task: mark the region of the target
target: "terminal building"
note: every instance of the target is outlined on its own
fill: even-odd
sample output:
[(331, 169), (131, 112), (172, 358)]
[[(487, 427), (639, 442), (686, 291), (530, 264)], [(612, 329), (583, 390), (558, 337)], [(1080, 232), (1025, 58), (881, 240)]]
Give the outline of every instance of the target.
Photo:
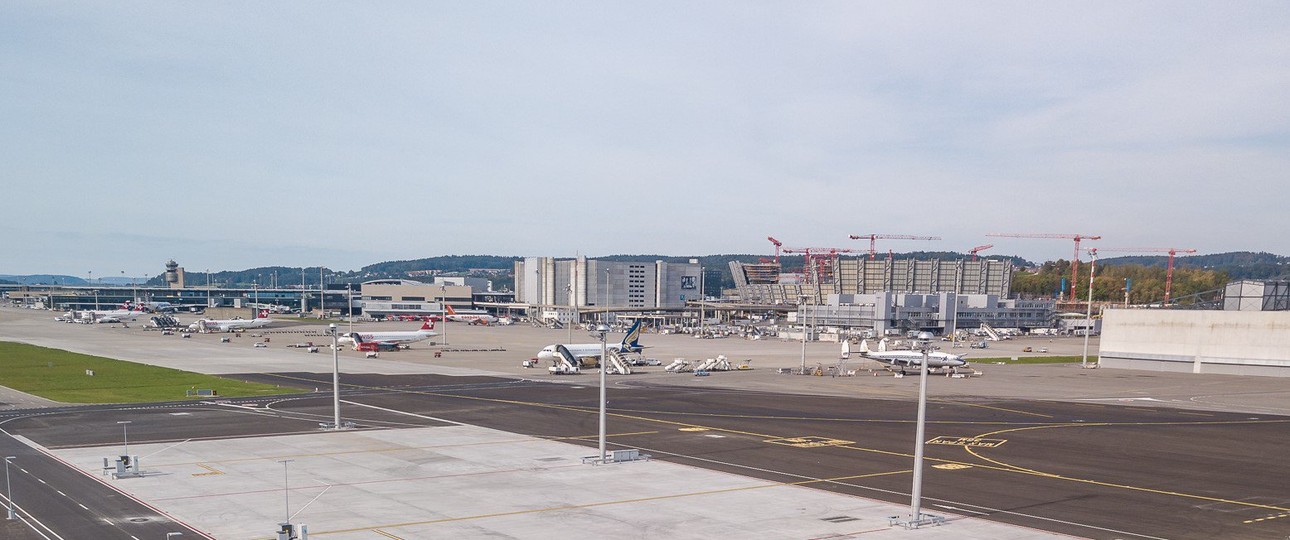
[(531, 306), (533, 316), (548, 320), (555, 319), (564, 324), (571, 320), (575, 309), (582, 312), (629, 311), (647, 311), (684, 308), (687, 301), (697, 301), (703, 298), (701, 268), (696, 258), (684, 263), (673, 263), (664, 261), (642, 262), (605, 261), (585, 258), (559, 259), (548, 257), (528, 257), (515, 263), (515, 302)]

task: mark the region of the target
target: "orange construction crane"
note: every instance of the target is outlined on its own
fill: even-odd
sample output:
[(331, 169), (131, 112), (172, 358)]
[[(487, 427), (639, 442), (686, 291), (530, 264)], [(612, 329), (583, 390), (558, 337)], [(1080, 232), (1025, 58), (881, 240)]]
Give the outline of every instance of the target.
[(978, 253), (989, 249), (993, 247), (993, 244), (987, 244), (985, 245), (977, 246), (969, 250), (969, 252), (972, 256), (972, 261), (976, 262)]
[(1197, 249), (1183, 248), (1100, 248), (1099, 252), (1141, 253), (1168, 253), (1168, 258), (1166, 280), (1164, 299), (1162, 305), (1167, 305), (1171, 297), (1171, 289), (1175, 255), (1178, 253), (1196, 253)]
[(767, 237), (776, 245), (777, 253), (799, 253), (804, 255), (803, 274), (813, 279), (813, 283), (819, 284), (828, 280), (821, 279), (832, 274), (832, 262), (836, 260), (840, 253), (853, 253), (854, 250), (843, 248), (799, 247), (785, 247), (772, 237)]
[(990, 233), (985, 236), (996, 237), (1035, 238), (1048, 238), (1069, 239), (1074, 241), (1074, 255), (1071, 262), (1072, 272), (1068, 300), (1073, 301), (1077, 298), (1076, 293), (1077, 288), (1080, 245), (1081, 240), (1097, 240), (1101, 239), (1101, 235), (1063, 234), (1033, 234), (1011, 233)]
[(941, 240), (941, 238), (936, 236), (921, 236), (905, 235), (883, 234), (869, 234), (865, 235), (850, 235), (851, 240), (869, 239), (870, 243), (869, 252), (869, 259), (872, 260), (875, 258), (876, 250), (876, 239), (883, 239), (921, 240)]

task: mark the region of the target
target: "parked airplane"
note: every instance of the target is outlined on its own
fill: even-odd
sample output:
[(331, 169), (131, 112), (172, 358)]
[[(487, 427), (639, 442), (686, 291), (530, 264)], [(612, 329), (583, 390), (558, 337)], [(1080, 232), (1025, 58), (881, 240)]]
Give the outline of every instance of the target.
[[(566, 348), (575, 358), (597, 357), (601, 356), (601, 343), (590, 343), (588, 344), (555, 344), (544, 347), (538, 354), (539, 361), (552, 361), (556, 356), (558, 347)], [(606, 347), (607, 351), (614, 351), (620, 353), (640, 353), (645, 347), (638, 343), (641, 332), (641, 321), (637, 320), (628, 331), (619, 344), (608, 343)]]
[[(113, 310), (84, 310), (76, 312), (81, 320), (88, 322), (107, 323), (118, 323), (128, 321), (134, 321), (144, 313), (141, 309), (134, 306), (129, 302), (125, 302), (119, 309)], [(72, 313), (68, 313), (68, 318), (74, 318)]]
[(483, 312), (458, 313), (449, 305), (445, 304), (445, 308), (447, 312), (447, 318), (449, 321), (466, 322), (472, 324), (492, 324), (497, 322), (498, 318)]
[[(877, 351), (870, 350), (866, 339), (861, 342), (859, 352), (861, 356), (887, 364), (904, 374), (906, 368), (914, 368), (921, 365), (923, 358), (923, 353), (919, 351), (907, 350), (891, 351), (887, 350), (888, 339), (884, 338), (879, 342)], [(927, 355), (929, 369), (966, 367), (968, 364), (963, 355), (958, 355), (937, 351), (930, 351)]]
[(193, 323), (189, 326), (189, 330), (209, 332), (227, 332), (264, 327), (278, 321), (270, 318), (267, 310), (260, 310), (255, 319), (232, 319), (224, 320), (202, 319)]
[(337, 339), (338, 344), (352, 344), (355, 350), (360, 350), (364, 344), (372, 344), (376, 347), (406, 344), (418, 342), (439, 334), (433, 331), (434, 323), (424, 322), (420, 329), (413, 331), (358, 332), (347, 333)]

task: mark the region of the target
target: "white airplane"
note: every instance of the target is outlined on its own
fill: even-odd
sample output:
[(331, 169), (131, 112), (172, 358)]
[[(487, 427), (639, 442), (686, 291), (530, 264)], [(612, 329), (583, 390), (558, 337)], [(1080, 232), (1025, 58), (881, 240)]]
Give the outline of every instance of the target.
[(260, 310), (255, 319), (232, 319), (224, 320), (202, 319), (190, 324), (189, 329), (194, 331), (215, 332), (230, 332), (264, 327), (278, 321), (270, 318), (267, 310)]
[(448, 321), (465, 322), (472, 324), (481, 324), (486, 325), (498, 322), (498, 318), (483, 312), (459, 313), (454, 310), (451, 306), (445, 304), (446, 313), (446, 317)]
[(359, 350), (364, 344), (375, 344), (374, 347), (398, 345), (418, 342), (439, 334), (433, 331), (434, 325), (430, 322), (425, 322), (420, 329), (413, 331), (358, 332), (347, 333), (337, 339), (338, 344), (352, 344), (355, 350)]
[(144, 315), (143, 311), (132, 306), (130, 302), (125, 302), (120, 309), (112, 310), (84, 310), (79, 312), (81, 319), (101, 323), (118, 323), (128, 321), (135, 321), (139, 316)]
[[(905, 373), (905, 368), (914, 368), (921, 365), (923, 358), (923, 352), (908, 350), (891, 351), (887, 350), (888, 339), (884, 338), (879, 342), (877, 351), (870, 350), (866, 339), (861, 342), (859, 352), (862, 357), (884, 363), (899, 369), (900, 373)], [(938, 351), (931, 351), (927, 354), (928, 362), (928, 369), (948, 368), (952, 369), (969, 366), (964, 358), (965, 354), (956, 355)]]
[[(557, 353), (557, 348), (562, 346), (566, 349), (576, 358), (597, 357), (601, 356), (601, 343), (589, 343), (587, 344), (554, 344), (544, 347), (538, 354), (538, 359), (544, 361), (550, 361), (554, 359)], [(638, 343), (641, 332), (641, 321), (637, 320), (635, 324), (630, 328), (619, 344), (606, 344), (606, 350), (621, 353), (640, 353), (645, 347)]]

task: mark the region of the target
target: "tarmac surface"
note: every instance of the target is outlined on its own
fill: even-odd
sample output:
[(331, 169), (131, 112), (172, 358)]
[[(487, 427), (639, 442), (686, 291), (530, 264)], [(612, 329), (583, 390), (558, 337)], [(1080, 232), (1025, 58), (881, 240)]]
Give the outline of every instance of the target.
[[(50, 313), (0, 308), (0, 338), (321, 391), (275, 400), (32, 409), (7, 392), (0, 399), (18, 406), (0, 417), (0, 428), (30, 440), (21, 461), (48, 460), (37, 474), (52, 475), (71, 466), (85, 472), (63, 480), (72, 494), (86, 482), (109, 487), (159, 527), (187, 527), (185, 537), (267, 538), (284, 515), (282, 473), (289, 477), (291, 509), (315, 536), (343, 538), (534, 537), (822, 538), (919, 536), (942, 538), (1284, 538), (1290, 535), (1290, 467), (1272, 456), (1283, 454), (1290, 389), (1272, 378), (1156, 373), (1056, 365), (995, 365), (977, 360), (980, 378), (930, 377), (924, 510), (950, 518), (945, 525), (911, 531), (889, 526), (886, 518), (908, 513), (917, 377), (896, 378), (866, 362), (852, 360), (835, 372), (858, 371), (855, 377), (780, 375), (777, 368), (801, 365), (801, 343), (646, 334), (647, 355), (664, 360), (727, 355), (735, 364), (750, 359), (752, 370), (693, 377), (645, 367), (644, 373), (610, 377), (609, 449), (638, 448), (653, 460), (590, 467), (579, 460), (595, 451), (596, 374), (559, 377), (519, 365), (549, 342), (595, 342), (583, 333), (524, 327), (475, 327), (449, 323), (449, 345), (423, 343), (372, 360), (342, 350), (343, 417), (359, 426), (342, 432), (320, 431), (317, 423), (331, 418), (330, 349), (313, 355), (284, 344), (320, 339), (318, 325), (268, 328), (269, 348), (252, 349), (250, 336), (219, 343), (218, 335), (164, 336), (137, 326), (55, 324)], [(120, 453), (118, 421), (130, 419), (130, 453), (143, 456), (146, 477), (114, 480), (100, 477), (102, 458)], [(982, 356), (1021, 356), (1024, 345), (1049, 347), (1052, 354), (1079, 354), (1083, 340), (1042, 338), (995, 343)], [(809, 343), (807, 365), (837, 366), (837, 344)], [(363, 327), (401, 331), (413, 323), (380, 323)]]

